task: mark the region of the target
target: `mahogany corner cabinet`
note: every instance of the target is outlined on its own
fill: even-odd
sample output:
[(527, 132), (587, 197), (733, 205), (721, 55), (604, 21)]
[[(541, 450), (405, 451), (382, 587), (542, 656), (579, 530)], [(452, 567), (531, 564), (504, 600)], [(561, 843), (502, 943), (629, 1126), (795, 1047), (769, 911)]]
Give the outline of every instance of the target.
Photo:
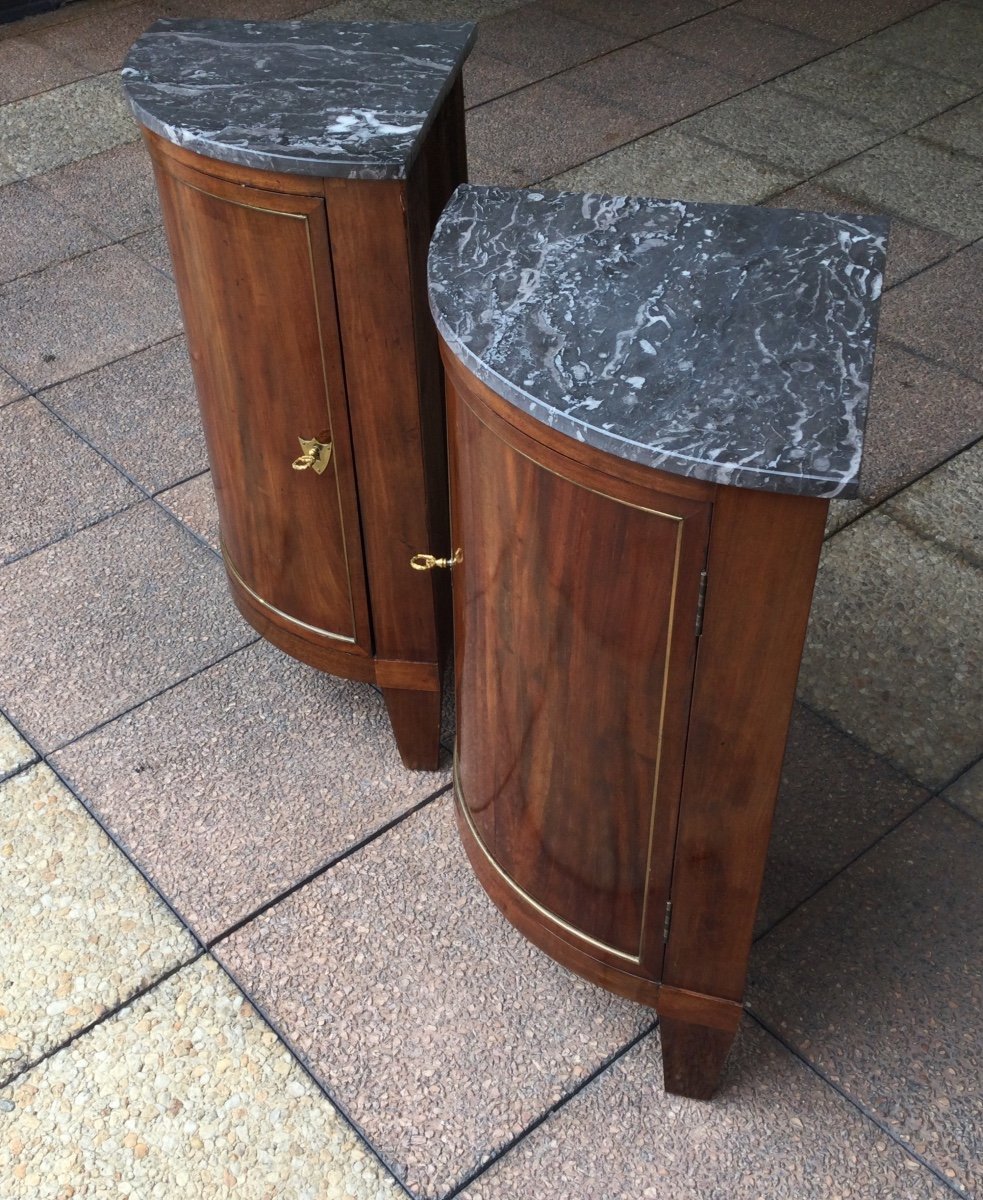
[(473, 23), (395, 24), (160, 20), (133, 45), (123, 70), (124, 87), (151, 154), (187, 337), (219, 512), (222, 551), (232, 595), (242, 614), (266, 639), (298, 659), (336, 675), (375, 682), (382, 690), (403, 762), (410, 768), (436, 769), (439, 753), (442, 663), (449, 650), (450, 600), (446, 577), (410, 569), (413, 552), (447, 544), (446, 458), (440, 358), (427, 306), (426, 255), (432, 229), (453, 188), (467, 176), (460, 70), (475, 37)]
[(873, 351), (873, 320), (887, 232), (881, 220), (781, 210), (464, 186), (457, 191), (437, 227), (429, 264), (431, 306), (442, 338), (448, 390), (457, 718), (455, 788), (460, 834), (480, 882), (511, 923), (556, 960), (605, 988), (658, 1009), (666, 1090), (699, 1099), (712, 1096), (739, 1023), (752, 931), (829, 497), (855, 495)]

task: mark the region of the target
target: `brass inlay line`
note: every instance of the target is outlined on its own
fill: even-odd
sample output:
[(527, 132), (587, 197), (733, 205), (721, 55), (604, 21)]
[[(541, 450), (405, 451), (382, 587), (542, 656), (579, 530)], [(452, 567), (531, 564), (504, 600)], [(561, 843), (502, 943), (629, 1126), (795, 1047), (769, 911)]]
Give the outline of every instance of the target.
[(326, 630), (303, 621), (283, 611), (266, 600), (247, 584), (231, 560), (223, 539), (220, 538), (220, 546), (223, 559), (228, 569), (242, 588), (258, 603), (278, 616), (301, 628), (314, 633), (351, 644), (356, 644), (356, 638)]

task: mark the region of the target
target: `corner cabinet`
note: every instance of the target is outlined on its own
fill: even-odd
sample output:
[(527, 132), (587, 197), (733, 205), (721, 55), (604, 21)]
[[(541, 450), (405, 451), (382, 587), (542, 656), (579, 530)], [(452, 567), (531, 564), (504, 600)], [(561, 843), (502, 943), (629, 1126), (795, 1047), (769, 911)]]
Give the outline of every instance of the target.
[(475, 34), (472, 24), (311, 23), (162, 20), (131, 48), (123, 83), (151, 154), (187, 337), (219, 513), (223, 556), (233, 598), (245, 618), (269, 641), (298, 659), (331, 673), (380, 685), (404, 764), (435, 770), (440, 753), (441, 677), (450, 642), (450, 595), (446, 575), (412, 570), (413, 554), (448, 545), (445, 433), (439, 353), (426, 302), (425, 265), (429, 237), (447, 197), (466, 174), (460, 69)]
[[(666, 1090), (697, 1098), (713, 1095), (739, 1023), (749, 949), (830, 493), (852, 488), (871, 356), (870, 300), (884, 253), (880, 223), (755, 209), (466, 186), (458, 190), (437, 228), (430, 260), (431, 303), (442, 339), (448, 401), (457, 714), (455, 807), (463, 843), (481, 884), (511, 923), (556, 960), (599, 985), (658, 1010)], [(781, 301), (782, 323), (769, 325), (773, 297)], [(734, 304), (735, 286), (748, 290), (748, 308)], [(790, 295), (802, 297), (803, 313), (787, 312)]]

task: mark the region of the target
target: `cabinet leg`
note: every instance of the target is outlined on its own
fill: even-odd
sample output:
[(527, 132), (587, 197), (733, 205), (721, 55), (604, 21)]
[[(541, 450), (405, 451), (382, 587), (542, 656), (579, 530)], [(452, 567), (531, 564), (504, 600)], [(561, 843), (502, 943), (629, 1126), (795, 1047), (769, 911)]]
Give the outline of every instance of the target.
[(737, 1030), (725, 1030), (662, 1016), (659, 1022), (661, 1040), (665, 1092), (699, 1100), (711, 1099), (719, 1083), (725, 1063)]
[(384, 687), (382, 691), (401, 758), (406, 768), (416, 770), (437, 770), (440, 753), (441, 693), (436, 691), (407, 690)]

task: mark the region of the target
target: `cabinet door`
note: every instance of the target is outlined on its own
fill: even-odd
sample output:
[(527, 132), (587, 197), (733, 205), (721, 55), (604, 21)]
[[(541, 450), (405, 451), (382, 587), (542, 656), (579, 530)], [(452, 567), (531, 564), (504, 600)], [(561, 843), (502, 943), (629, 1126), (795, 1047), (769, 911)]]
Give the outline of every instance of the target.
[[(354, 476), (323, 197), (292, 195), (229, 183), (170, 162), (156, 162), (156, 170), (206, 436), (220, 518), (224, 553), (229, 572), (274, 622), (299, 635), (358, 653), (371, 652)], [(332, 445), (325, 472), (292, 467), (303, 454), (300, 438)]]
[[(650, 489), (607, 488), (617, 481), (575, 469), (577, 464), (530, 442), (508, 442), (463, 395), (450, 395), (453, 538), (463, 557), (454, 574), (457, 687), (457, 781), (466, 842), (469, 834), (493, 867), (484, 871), (469, 848), (484, 885), (521, 930), (590, 978), (589, 958), (625, 975), (658, 978), (696, 642), (697, 608), (711, 505)], [(557, 938), (571, 944), (582, 957), (556, 954)]]

